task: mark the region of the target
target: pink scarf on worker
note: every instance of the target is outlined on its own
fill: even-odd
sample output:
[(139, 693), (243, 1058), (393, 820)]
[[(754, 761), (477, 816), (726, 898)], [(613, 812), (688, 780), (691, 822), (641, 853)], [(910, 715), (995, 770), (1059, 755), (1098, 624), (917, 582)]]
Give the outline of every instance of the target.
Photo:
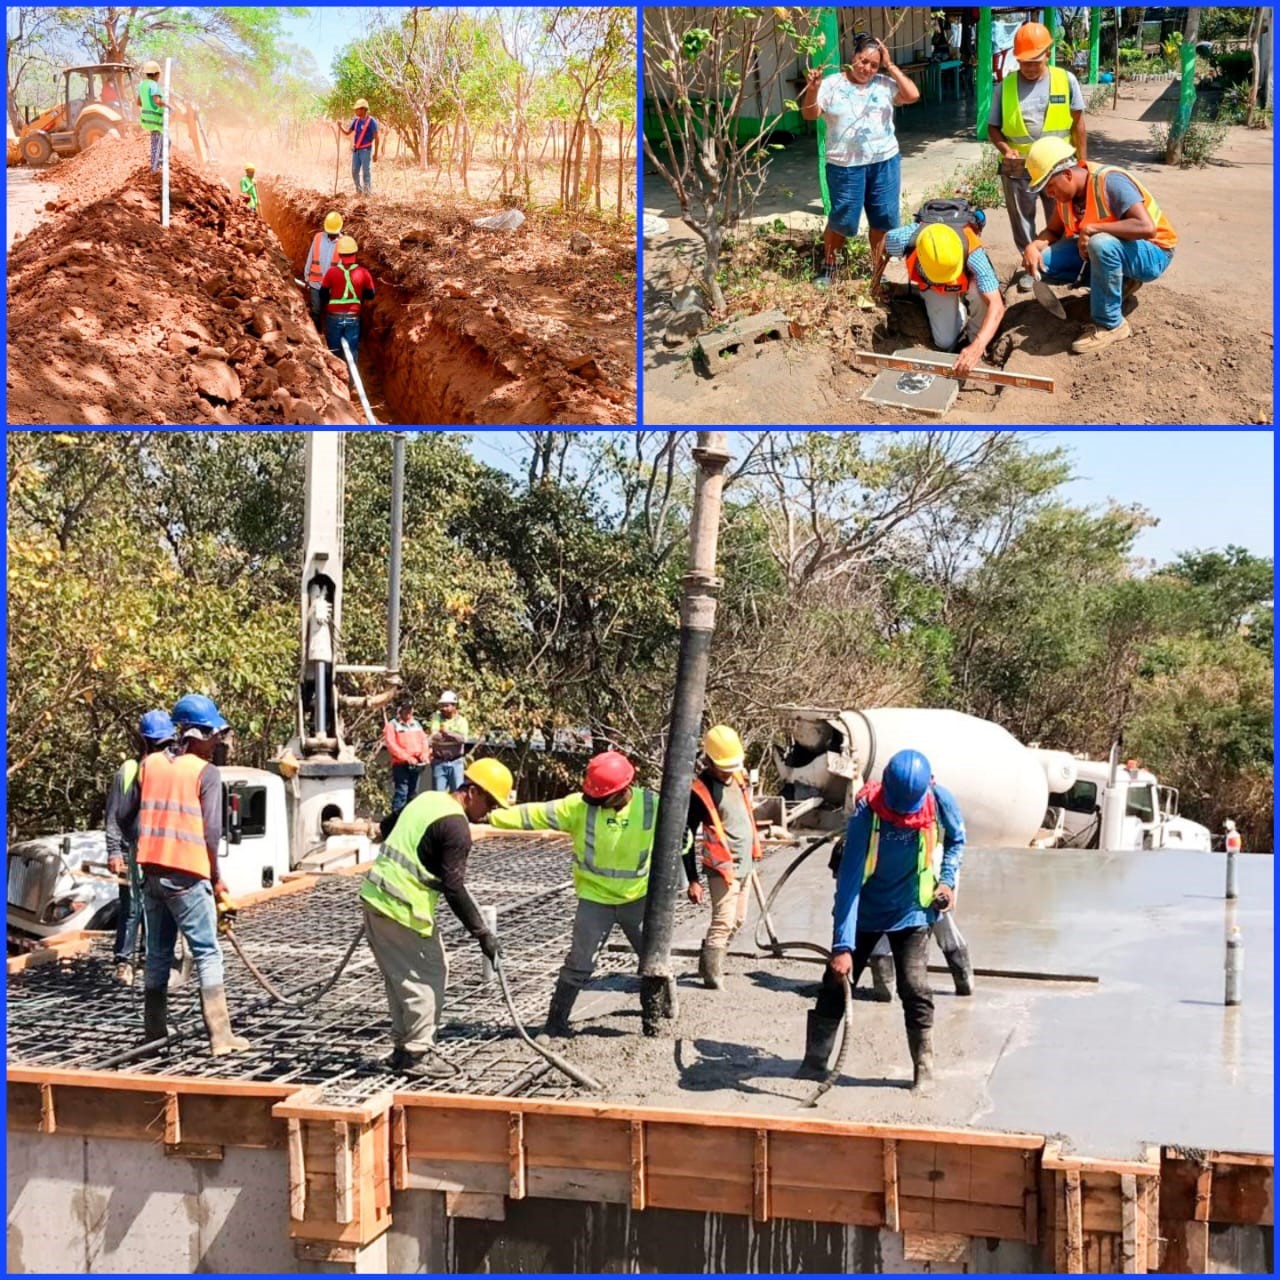
[(889, 807), (883, 796), (883, 788), (881, 782), (869, 782), (862, 788), (857, 797), (858, 801), (865, 801), (880, 820), (910, 829), (927, 829), (936, 823), (936, 806), (931, 783), (923, 805), (916, 812), (909, 814), (901, 814)]

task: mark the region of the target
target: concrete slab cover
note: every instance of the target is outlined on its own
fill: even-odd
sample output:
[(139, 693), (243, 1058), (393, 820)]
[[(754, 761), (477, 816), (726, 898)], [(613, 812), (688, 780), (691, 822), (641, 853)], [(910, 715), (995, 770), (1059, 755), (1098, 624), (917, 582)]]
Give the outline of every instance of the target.
[[(859, 399), (867, 402), (901, 408), (934, 416), (943, 416), (952, 406), (959, 393), (959, 384), (956, 380), (922, 372), (905, 372), (894, 370), (882, 370)], [(956, 356), (921, 348), (909, 348), (893, 352), (896, 357), (953, 362)]]

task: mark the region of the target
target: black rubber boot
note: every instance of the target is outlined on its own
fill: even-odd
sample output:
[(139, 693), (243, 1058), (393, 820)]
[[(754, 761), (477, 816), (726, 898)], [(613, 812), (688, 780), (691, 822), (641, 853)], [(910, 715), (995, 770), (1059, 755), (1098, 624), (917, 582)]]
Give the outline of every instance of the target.
[(933, 1073), (932, 1029), (908, 1028), (907, 1033), (913, 1064), (913, 1077), (912, 1092), (922, 1096), (927, 1096), (931, 1093), (934, 1080)]
[(146, 989), (144, 993), (144, 1044), (165, 1038), (168, 1033), (167, 1016), (168, 993), (166, 988)]
[(895, 974), (893, 957), (872, 955), (869, 961), (869, 966), (872, 978), (872, 999), (878, 1002), (891, 1002), (894, 994)]
[(234, 1035), (231, 1029), (224, 986), (201, 988), (202, 1011), (210, 1040), (210, 1051), (213, 1056), (219, 1056), (248, 1049), (250, 1045), (247, 1039)]
[(955, 991), (958, 996), (971, 996), (973, 991), (973, 971), (967, 946), (963, 946), (952, 951), (944, 952), (944, 957), (954, 982)]
[(545, 1027), (544, 1034), (551, 1037), (566, 1038), (573, 1034), (569, 1019), (580, 989), (568, 983), (563, 979), (558, 979), (552, 998)]
[(704, 984), (707, 988), (719, 990), (723, 988), (723, 970), (726, 948), (709, 946), (704, 942), (701, 953), (699, 972)]
[(812, 1010), (807, 1013), (807, 1028), (805, 1054), (800, 1074), (821, 1077), (826, 1075), (829, 1061), (844, 1018), (824, 1017)]

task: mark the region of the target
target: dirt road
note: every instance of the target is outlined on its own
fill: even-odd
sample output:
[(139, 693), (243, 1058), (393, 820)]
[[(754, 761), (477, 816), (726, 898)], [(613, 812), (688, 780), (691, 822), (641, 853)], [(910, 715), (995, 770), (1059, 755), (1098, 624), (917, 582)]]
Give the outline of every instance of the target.
[[(1271, 132), (1233, 128), (1220, 157), (1204, 169), (1175, 170), (1155, 161), (1149, 134), (1152, 123), (1167, 118), (1177, 85), (1122, 86), (1118, 110), (1089, 116), (1090, 158), (1129, 167), (1152, 191), (1180, 235), (1174, 261), (1164, 276), (1125, 305), (1134, 338), (1093, 355), (1073, 356), (1068, 347), (1088, 319), (1088, 291), (1059, 289), (1069, 321), (1056, 321), (1026, 294), (1007, 292), (1008, 313), (990, 355), (1008, 370), (1054, 377), (1056, 393), (965, 387), (945, 420), (949, 423), (1268, 423), (1272, 421), (1273, 172)], [(885, 352), (927, 341), (907, 302), (891, 309), (831, 316), (803, 342), (766, 342), (755, 355), (712, 377), (701, 376), (685, 352), (664, 350), (660, 330), (646, 327), (645, 418), (649, 423), (758, 423), (784, 420), (801, 423), (920, 423), (921, 418), (860, 402), (872, 374), (847, 358), (859, 344)], [(1003, 281), (1009, 281), (1018, 262), (1006, 214), (992, 209), (983, 240)], [(646, 254), (646, 281), (660, 288), (688, 275), (672, 254)], [(893, 264), (886, 278), (905, 281), (901, 264)]]
[(57, 188), (47, 183), (34, 183), (34, 171), (23, 167), (9, 167), (7, 171), (7, 247), (12, 247), (16, 236), (28, 234), (47, 216), (44, 209), (45, 202), (57, 199)]

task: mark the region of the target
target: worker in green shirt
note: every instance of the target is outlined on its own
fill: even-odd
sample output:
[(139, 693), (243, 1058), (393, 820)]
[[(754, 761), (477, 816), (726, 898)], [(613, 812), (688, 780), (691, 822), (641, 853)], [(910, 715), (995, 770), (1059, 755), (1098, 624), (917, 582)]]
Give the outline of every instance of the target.
[(251, 211), (257, 212), (259, 203), (258, 194), (254, 177), (255, 167), (251, 162), (244, 166), (244, 175), (240, 181), (240, 191), (242, 196), (248, 204)]
[(169, 104), (163, 97), (159, 83), (161, 68), (156, 61), (147, 61), (143, 67), (144, 79), (139, 83), (138, 101), (140, 108), (140, 122), (143, 129), (151, 134), (150, 153), (150, 172), (156, 172), (161, 168), (164, 124), (164, 110)]

